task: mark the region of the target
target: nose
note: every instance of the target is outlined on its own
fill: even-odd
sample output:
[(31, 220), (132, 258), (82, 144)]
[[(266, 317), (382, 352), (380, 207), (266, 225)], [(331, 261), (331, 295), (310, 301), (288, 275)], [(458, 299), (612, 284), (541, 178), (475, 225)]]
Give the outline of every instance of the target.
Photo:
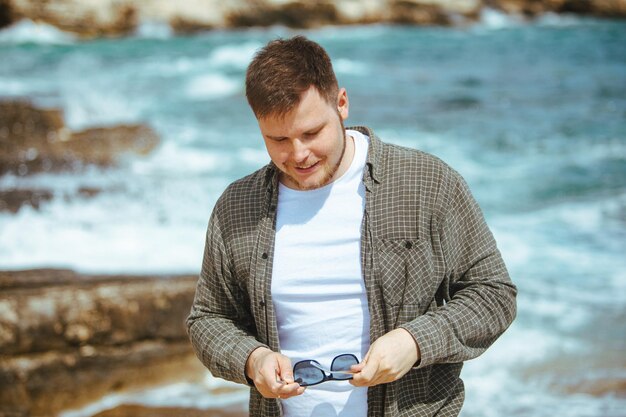
[(292, 154), (293, 158), (296, 163), (304, 162), (308, 157), (309, 151), (306, 145), (301, 140), (297, 138), (293, 140), (292, 147)]

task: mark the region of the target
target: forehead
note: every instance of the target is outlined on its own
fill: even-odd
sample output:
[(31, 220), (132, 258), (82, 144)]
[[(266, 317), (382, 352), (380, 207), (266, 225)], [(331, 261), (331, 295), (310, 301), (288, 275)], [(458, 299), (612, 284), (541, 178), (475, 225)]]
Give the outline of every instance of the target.
[(258, 119), (259, 125), (263, 134), (270, 136), (282, 136), (289, 137), (293, 134), (298, 134), (318, 127), (326, 122), (329, 116), (333, 114), (333, 108), (319, 93), (314, 87), (311, 87), (303, 93), (299, 102), (293, 109), (282, 115), (271, 115)]

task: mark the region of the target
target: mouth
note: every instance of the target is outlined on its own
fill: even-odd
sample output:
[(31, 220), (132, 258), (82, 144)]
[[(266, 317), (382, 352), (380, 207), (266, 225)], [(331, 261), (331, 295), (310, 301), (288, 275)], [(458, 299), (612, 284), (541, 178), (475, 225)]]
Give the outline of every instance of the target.
[(300, 166), (294, 166), (295, 171), (301, 174), (306, 174), (312, 172), (318, 166), (320, 161), (318, 161), (312, 164)]

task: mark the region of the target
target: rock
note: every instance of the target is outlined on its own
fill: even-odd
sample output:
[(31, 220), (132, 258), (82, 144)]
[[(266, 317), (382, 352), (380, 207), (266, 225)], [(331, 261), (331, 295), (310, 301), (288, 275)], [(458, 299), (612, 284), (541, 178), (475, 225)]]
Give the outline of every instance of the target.
[(138, 155), (147, 155), (158, 145), (159, 141), (157, 134), (150, 127), (143, 125), (121, 125), (113, 127), (89, 129), (71, 134), (71, 139), (59, 146), (59, 152), (63, 152), (65, 158), (103, 166), (113, 165), (120, 156), (126, 153), (130, 153)]
[(27, 189), (23, 190), (17, 189), (15, 190), (0, 190), (0, 211), (8, 211), (12, 213), (17, 213), (22, 206), (29, 205), (34, 209), (38, 209), (42, 203), (51, 200), (54, 194), (50, 190), (32, 189)]
[(532, 17), (548, 12), (557, 12), (562, 6), (565, 0), (488, 0), (488, 5), (510, 14), (522, 15)]
[(11, 0), (0, 0), (0, 28), (3, 28), (12, 24), (15, 20), (15, 18), (10, 1)]
[(78, 198), (86, 199), (94, 197), (100, 194), (104, 190), (100, 188), (90, 187), (80, 187), (76, 190), (67, 192), (54, 192), (48, 189), (8, 189), (0, 190), (0, 212), (5, 211), (16, 213), (23, 207), (28, 206), (36, 210), (40, 209), (43, 204), (55, 198), (63, 198), (66, 202)]
[(559, 11), (562, 12), (569, 12), (573, 13), (594, 15), (599, 17), (622, 18), (626, 18), (626, 0), (566, 0)]
[(188, 417), (247, 417), (248, 413), (235, 408), (231, 409), (219, 409), (200, 410), (192, 408), (162, 407), (151, 407), (136, 405), (123, 405), (110, 410), (102, 411), (92, 417), (179, 417), (183, 416)]
[(333, 3), (325, 1), (319, 2), (294, 1), (281, 4), (271, 4), (270, 2), (245, 9), (246, 10), (235, 11), (227, 16), (227, 21), (230, 26), (239, 27), (261, 26), (282, 25), (294, 28), (309, 28), (338, 23), (339, 19), (338, 11)]
[(113, 165), (127, 153), (146, 155), (160, 143), (157, 134), (147, 125), (123, 125), (111, 127), (93, 128), (78, 132), (72, 132), (64, 126), (63, 113), (60, 109), (40, 109), (25, 101), (0, 101), (0, 175), (9, 172), (21, 175), (45, 171), (77, 170), (89, 163), (105, 167)]
[(570, 12), (611, 17), (626, 17), (626, 0), (362, 0), (324, 0), (317, 2), (298, 0), (234, 0), (227, 2), (216, 0), (188, 0), (184, 2), (173, 2), (169, 0), (134, 1), (130, 0), (92, 0), (88, 1), (74, 0), (0, 0), (6, 4), (4, 21), (11, 22), (18, 18), (28, 18), (49, 23), (84, 36), (123, 35), (133, 30), (138, 23), (145, 21), (168, 22), (175, 31), (184, 32), (237, 27), (280, 25), (299, 28), (306, 28), (329, 24), (395, 23), (412, 24), (451, 24), (477, 19), (483, 7), (490, 6), (511, 13), (534, 16), (547, 12)]
[(21, 413), (39, 415), (81, 405), (94, 400), (112, 391), (142, 386), (150, 386), (167, 380), (199, 378), (206, 372), (193, 353), (188, 340), (184, 323), (192, 302), (197, 278), (193, 276), (135, 276), (83, 275), (67, 270), (42, 269), (38, 270), (0, 272), (0, 342), (0, 416)]
[(600, 17), (626, 18), (626, 0), (488, 0), (487, 5), (500, 9), (507, 13), (513, 13), (532, 17), (540, 15), (547, 12), (560, 13), (575, 13), (585, 15), (592, 15)]
[(118, 1), (102, 0), (98, 1), (64, 0), (41, 1), (37, 0), (12, 0), (11, 4), (13, 12), (16, 18), (25, 18), (55, 26), (65, 31), (72, 32), (85, 37), (108, 36), (116, 36), (131, 33), (137, 26), (138, 16), (132, 1)]
[(585, 379), (574, 381), (569, 381), (569, 383), (561, 386), (557, 385), (557, 388), (568, 394), (581, 394), (590, 395), (596, 397), (602, 397), (611, 396), (619, 398), (626, 398), (626, 380), (617, 376), (612, 377), (608, 376), (597, 378), (591, 377)]
[(390, 3), (390, 20), (395, 23), (422, 25), (450, 25), (456, 21), (455, 17), (459, 17), (472, 20), (477, 19), (482, 5), (481, 1), (477, 0), (456, 1), (452, 0), (392, 0)]
[(4, 356), (0, 360), (0, 415), (20, 414), (27, 416), (55, 415), (60, 410), (85, 406), (112, 392), (143, 388), (182, 380), (200, 382), (205, 375), (205, 370), (192, 352), (188, 341), (170, 342), (153, 340), (136, 342), (118, 346), (98, 346), (32, 354)]
[(161, 277), (137, 276), (84, 276), (71, 271), (47, 269), (18, 272), (0, 272), (0, 288), (6, 296), (0, 299), (0, 327), (4, 329), (5, 336), (0, 340), (0, 351), (6, 354), (17, 354), (48, 351), (52, 349), (67, 349), (87, 344), (96, 346), (107, 345), (117, 345), (145, 339), (186, 340), (187, 336), (183, 323), (192, 302), (197, 278), (193, 276)]

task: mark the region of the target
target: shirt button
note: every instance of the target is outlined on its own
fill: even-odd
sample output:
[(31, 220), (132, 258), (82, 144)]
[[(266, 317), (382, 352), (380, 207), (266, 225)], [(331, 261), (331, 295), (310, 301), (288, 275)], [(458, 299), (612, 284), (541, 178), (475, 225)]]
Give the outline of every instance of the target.
[(263, 253), (261, 257), (263, 258), (261, 259), (266, 259), (268, 258), (268, 254), (267, 253)]
[(406, 249), (411, 249), (412, 247), (412, 242), (408, 241), (404, 243), (406, 244), (405, 245)]
[(261, 307), (265, 307), (265, 301), (261, 300), (259, 303), (259, 304)]

